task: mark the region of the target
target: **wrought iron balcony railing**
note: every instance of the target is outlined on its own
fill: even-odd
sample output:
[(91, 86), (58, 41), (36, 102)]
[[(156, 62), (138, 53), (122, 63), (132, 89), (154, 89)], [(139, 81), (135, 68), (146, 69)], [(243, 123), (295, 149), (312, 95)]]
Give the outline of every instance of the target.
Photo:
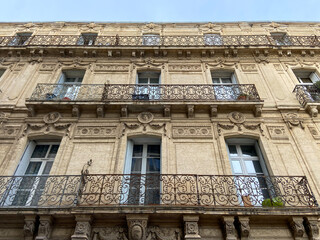
[(34, 35), (30, 37), (20, 36), (0, 36), (0, 47), (29, 46), (75, 46), (98, 47), (136, 46), (177, 46), (181, 47), (200, 46), (302, 46), (313, 47), (320, 46), (320, 41), (319, 36), (288, 36), (287, 34), (283, 40), (266, 35), (228, 35), (207, 34), (203, 35), (186, 35), (164, 36), (151, 35), (137, 36), (95, 36), (85, 36), (85, 38), (92, 38), (88, 41), (84, 40), (84, 35)]
[(317, 207), (318, 205), (306, 178), (302, 176), (242, 176), (186, 175), (172, 175), (162, 174), (132, 175), (115, 174), (111, 175), (51, 176), (0, 176), (0, 208), (34, 208), (89, 207), (124, 206), (144, 206), (148, 205), (163, 206), (176, 206), (231, 207), (302, 207)]
[(166, 84), (154, 85), (118, 84), (108, 84), (104, 85), (100, 84), (84, 84), (80, 85), (70, 84), (38, 84), (28, 101), (49, 101), (53, 102), (58, 101), (87, 101), (121, 102), (123, 101), (127, 102), (138, 101), (198, 101), (250, 101), (254, 102), (261, 101), (254, 84), (237, 84), (215, 85), (170, 85)]
[(298, 100), (301, 105), (304, 106), (308, 103), (320, 103), (320, 89), (313, 85), (305, 84), (301, 84), (303, 85), (296, 85), (295, 90), (294, 88), (293, 93), (294, 91)]

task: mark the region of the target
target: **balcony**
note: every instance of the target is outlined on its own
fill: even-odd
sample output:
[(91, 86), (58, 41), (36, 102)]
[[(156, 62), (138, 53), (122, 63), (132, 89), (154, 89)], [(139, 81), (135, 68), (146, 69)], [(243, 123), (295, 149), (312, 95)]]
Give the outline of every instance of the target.
[(114, 207), (125, 206), (129, 207), (146, 206), (161, 207), (159, 206), (180, 207), (242, 208), (266, 208), (270, 207), (285, 208), (302, 208), (319, 207), (305, 176), (250, 176), (178, 175), (157, 174), (139, 175), (133, 175), (114, 174), (110, 175), (84, 175), (68, 176), (64, 175), (54, 176), (0, 176), (0, 208), (41, 208), (100, 207)]
[(166, 84), (156, 85), (116, 84), (84, 84), (80, 85), (64, 84), (38, 84), (30, 98), (26, 100), (27, 107), (40, 107), (44, 104), (47, 106), (57, 107), (77, 105), (76, 106), (92, 106), (111, 105), (117, 107), (126, 106), (132, 109), (141, 106), (149, 106), (153, 108), (163, 108), (164, 105), (180, 108), (186, 105), (200, 105), (204, 108), (214, 107), (217, 108), (237, 108), (252, 109), (255, 113), (261, 110), (263, 103), (259, 96), (254, 84), (199, 85), (170, 85)]
[(155, 46), (172, 47), (199, 47), (204, 46), (208, 47), (241, 46), (266, 46), (270, 47), (289, 46), (312, 47), (320, 47), (320, 41), (318, 36), (286, 36), (286, 41), (279, 44), (279, 40), (267, 35), (219, 35), (218, 42), (216, 36), (200, 35), (184, 35), (162, 36), (139, 36), (94, 36), (90, 41), (85, 41), (82, 35), (33, 35), (25, 41), (16, 40), (20, 36), (0, 36), (0, 47), (22, 47), (20, 46), (43, 47), (53, 46), (60, 47), (70, 47), (74, 46), (79, 47), (83, 46), (86, 47), (151, 47)]
[(295, 93), (298, 100), (301, 105), (309, 112), (311, 116), (316, 117), (318, 113), (318, 109), (320, 106), (320, 89), (313, 85), (305, 84), (301, 84), (303, 85), (296, 85), (295, 89), (292, 91)]

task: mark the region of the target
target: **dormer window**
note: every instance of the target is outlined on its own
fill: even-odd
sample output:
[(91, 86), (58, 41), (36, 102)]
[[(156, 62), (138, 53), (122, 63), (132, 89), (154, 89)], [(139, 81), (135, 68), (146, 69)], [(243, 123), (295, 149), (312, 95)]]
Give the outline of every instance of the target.
[(294, 73), (300, 83), (305, 84), (312, 84), (320, 80), (320, 79), (318, 75), (315, 71), (304, 69), (297, 69), (292, 71), (294, 72)]
[(286, 45), (291, 45), (291, 42), (289, 36), (285, 33), (271, 33), (271, 36), (275, 42), (275, 44), (279, 46)]
[(142, 40), (142, 44), (144, 45), (151, 46), (156, 45), (160, 45), (160, 35), (158, 34), (144, 34)]
[(94, 45), (97, 37), (97, 34), (95, 33), (82, 33), (77, 43), (79, 45), (85, 45), (89, 46)]
[(223, 45), (223, 40), (220, 34), (205, 34), (204, 37), (204, 41), (205, 45), (213, 46), (222, 45)]
[(26, 44), (31, 36), (33, 34), (29, 32), (27, 33), (17, 33), (16, 36), (14, 36), (10, 44), (12, 46), (21, 46), (26, 45)]

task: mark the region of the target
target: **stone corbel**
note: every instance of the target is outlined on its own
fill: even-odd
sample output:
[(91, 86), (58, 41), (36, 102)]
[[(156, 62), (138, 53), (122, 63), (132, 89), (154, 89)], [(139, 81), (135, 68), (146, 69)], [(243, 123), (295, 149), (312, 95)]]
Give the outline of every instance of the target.
[(34, 117), (35, 115), (35, 110), (34, 106), (29, 106), (28, 109), (28, 116), (30, 117)]
[(319, 234), (319, 230), (318, 221), (317, 217), (305, 217), (304, 220), (305, 230), (309, 237), (309, 239), (314, 240), (318, 240), (320, 239)]
[(32, 240), (34, 239), (35, 227), (36, 216), (34, 215), (29, 215), (25, 216), (25, 222), (23, 230), (24, 234), (24, 239), (27, 240)]
[(147, 236), (147, 229), (148, 219), (148, 215), (138, 214), (140, 215), (128, 215), (126, 216), (128, 228), (128, 232), (129, 240), (146, 240)]
[(311, 117), (317, 117), (318, 113), (318, 111), (317, 106), (308, 106), (307, 110)]
[(168, 119), (171, 115), (171, 106), (169, 105), (165, 105), (164, 108), (164, 117), (168, 117)]
[(97, 117), (99, 118), (103, 118), (104, 116), (104, 105), (98, 105), (97, 108)]
[(305, 230), (303, 224), (303, 218), (301, 217), (292, 217), (290, 221), (290, 228), (295, 239), (299, 239), (303, 237), (305, 232)]
[(122, 106), (121, 109), (121, 117), (127, 117), (128, 115), (128, 109), (126, 105), (124, 106)]
[(76, 217), (76, 225), (74, 233), (71, 237), (71, 240), (89, 240), (91, 235), (91, 228), (92, 216), (88, 215), (79, 215), (77, 216)]
[(199, 216), (195, 215), (184, 215), (183, 218), (185, 229), (184, 227), (185, 233), (185, 240), (196, 239), (201, 239), (201, 237), (199, 234), (199, 228), (198, 226)]
[(188, 118), (194, 118), (194, 105), (187, 105), (187, 112)]
[(249, 217), (243, 216), (242, 218), (242, 216), (238, 218), (238, 224), (239, 232), (241, 236), (241, 239), (247, 239), (249, 237), (250, 229), (249, 221)]
[(226, 240), (237, 240), (236, 230), (235, 228), (234, 221), (234, 217), (232, 216), (224, 216), (223, 219), (223, 228)]
[(36, 236), (35, 240), (49, 240), (52, 230), (53, 219), (52, 216), (40, 216), (40, 221), (38, 233), (37, 238)]
[(74, 105), (72, 108), (72, 116), (75, 117), (79, 118), (80, 116), (80, 109), (78, 105)]
[(255, 117), (261, 117), (262, 111), (262, 105), (255, 105), (254, 113)]
[(211, 117), (217, 117), (218, 110), (218, 106), (216, 105), (210, 105), (210, 113)]

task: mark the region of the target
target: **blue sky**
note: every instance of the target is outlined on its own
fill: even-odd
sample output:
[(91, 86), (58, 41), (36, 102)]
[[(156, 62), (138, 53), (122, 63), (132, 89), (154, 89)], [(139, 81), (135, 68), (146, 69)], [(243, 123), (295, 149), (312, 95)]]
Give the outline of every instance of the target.
[(112, 0), (50, 0), (1, 0), (0, 17), (1, 22), (61, 21), (129, 22), (204, 22), (245, 21), (320, 21), (320, 0), (186, 0), (182, 1), (172, 0)]

